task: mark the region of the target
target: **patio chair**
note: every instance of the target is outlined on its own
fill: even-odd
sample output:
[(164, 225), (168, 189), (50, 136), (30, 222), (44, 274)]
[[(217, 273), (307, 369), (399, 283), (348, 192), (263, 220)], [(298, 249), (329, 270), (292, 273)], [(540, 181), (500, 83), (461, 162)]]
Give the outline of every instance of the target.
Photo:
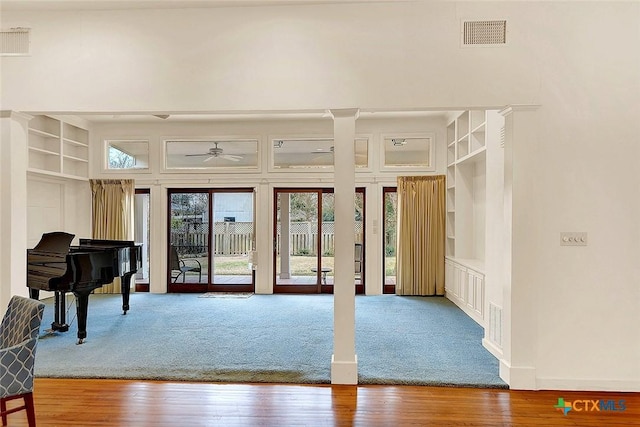
[[(29, 427), (35, 427), (36, 423), (33, 396), (33, 385), (35, 353), (45, 304), (36, 300), (13, 295), (8, 305), (8, 308), (0, 325), (0, 412), (3, 426), (7, 426), (7, 415), (22, 410), (26, 410)], [(24, 405), (7, 409), (6, 401), (23, 398)]]
[[(176, 246), (170, 245), (170, 263), (172, 282), (175, 284), (181, 275), (183, 278), (183, 284), (186, 280), (186, 272), (198, 272), (198, 283), (202, 282), (201, 281), (202, 270), (201, 263), (196, 259), (191, 259), (181, 260), (175, 247)], [(192, 265), (187, 265), (186, 260), (190, 263), (196, 263)]]

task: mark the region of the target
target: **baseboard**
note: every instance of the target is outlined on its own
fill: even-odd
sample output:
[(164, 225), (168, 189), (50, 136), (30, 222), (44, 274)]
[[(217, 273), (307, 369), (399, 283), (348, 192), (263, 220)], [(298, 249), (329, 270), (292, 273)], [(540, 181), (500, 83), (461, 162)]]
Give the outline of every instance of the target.
[(514, 368), (508, 365), (504, 360), (500, 360), (500, 376), (509, 386), (513, 390), (552, 390), (585, 391), (620, 392), (640, 392), (640, 380), (618, 380), (596, 379), (581, 379), (536, 377), (536, 368), (526, 367)]
[(512, 367), (505, 361), (502, 358), (500, 361), (499, 374), (501, 378), (508, 384), (510, 389), (517, 390), (537, 390), (536, 375), (536, 371), (534, 367)]
[(540, 390), (570, 390), (614, 392), (640, 392), (640, 380), (617, 380), (595, 379), (577, 379), (555, 378), (543, 378), (536, 378), (537, 388)]
[(356, 385), (358, 382), (358, 370), (357, 355), (354, 356), (354, 361), (335, 361), (334, 356), (332, 354), (331, 365), (331, 384), (337, 384)]
[(482, 344), (484, 348), (488, 350), (491, 354), (499, 360), (503, 359), (503, 353), (501, 348), (497, 346), (489, 340), (485, 338), (482, 339)]

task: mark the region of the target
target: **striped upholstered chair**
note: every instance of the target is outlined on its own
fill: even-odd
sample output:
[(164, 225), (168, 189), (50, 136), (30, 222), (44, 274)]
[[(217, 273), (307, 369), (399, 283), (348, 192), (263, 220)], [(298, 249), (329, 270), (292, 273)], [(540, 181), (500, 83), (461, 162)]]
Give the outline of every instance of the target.
[[(6, 312), (0, 325), (0, 408), (3, 426), (7, 426), (7, 414), (26, 409), (29, 427), (35, 427), (35, 414), (32, 394), (33, 390), (34, 363), (36, 347), (45, 304), (36, 300), (13, 295), (10, 301)], [(6, 401), (20, 398), (24, 399), (24, 405), (7, 410)]]

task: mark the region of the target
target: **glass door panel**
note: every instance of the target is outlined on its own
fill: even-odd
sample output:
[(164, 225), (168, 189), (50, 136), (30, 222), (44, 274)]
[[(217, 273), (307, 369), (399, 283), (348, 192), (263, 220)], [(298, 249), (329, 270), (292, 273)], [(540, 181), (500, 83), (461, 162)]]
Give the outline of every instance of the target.
[(253, 189), (191, 189), (169, 190), (169, 210), (168, 287), (168, 292), (254, 292), (254, 273), (249, 264), (249, 252), (254, 250), (254, 196)]
[(214, 288), (227, 286), (232, 290), (247, 285), (253, 285), (253, 274), (249, 262), (249, 253), (253, 250), (254, 216), (253, 191), (246, 191), (242, 192), (213, 192), (211, 196), (214, 226), (212, 236), (211, 265), (212, 283)]
[(149, 263), (150, 233), (150, 193), (149, 189), (135, 189), (134, 225), (134, 238), (135, 242), (142, 243), (142, 267), (135, 275), (135, 289), (139, 292), (149, 292), (149, 272), (150, 268)]
[(331, 189), (331, 192), (327, 191), (321, 193), (322, 197), (322, 213), (321, 236), (321, 279), (323, 292), (332, 292), (334, 281), (334, 253), (335, 243), (334, 220), (334, 212), (335, 198)]
[(384, 228), (383, 235), (384, 258), (383, 267), (383, 293), (395, 293), (396, 277), (396, 252), (397, 236), (396, 232), (397, 222), (397, 196), (396, 187), (387, 187), (383, 189), (383, 198), (384, 202), (383, 207)]
[(322, 273), (319, 269), (318, 235), (319, 201), (320, 192), (316, 190), (275, 190), (275, 216), (276, 220), (274, 231), (275, 290), (282, 292), (318, 292)]
[(355, 196), (355, 237), (354, 260), (356, 294), (362, 294), (365, 292), (364, 287), (365, 282), (364, 261), (364, 243), (365, 235), (364, 231), (365, 211), (365, 197), (364, 188), (357, 188)]
[[(335, 237), (334, 218), (335, 200), (333, 189), (319, 189), (276, 189), (274, 195), (275, 222), (274, 227), (274, 292), (319, 293), (332, 293), (334, 283)], [(363, 188), (357, 188), (355, 198), (355, 246), (354, 251), (355, 289), (356, 293), (364, 293), (364, 234), (365, 196)]]
[(185, 190), (180, 192), (169, 192), (169, 219), (170, 225), (168, 258), (169, 274), (169, 292), (182, 292), (205, 291), (208, 283), (209, 237), (209, 193), (205, 190), (189, 191)]

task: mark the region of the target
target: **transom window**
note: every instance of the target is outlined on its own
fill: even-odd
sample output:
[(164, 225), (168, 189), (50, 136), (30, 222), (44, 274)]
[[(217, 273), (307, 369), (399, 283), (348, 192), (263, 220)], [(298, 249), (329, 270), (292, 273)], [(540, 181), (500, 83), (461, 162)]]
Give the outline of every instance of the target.
[(387, 135), (383, 136), (383, 162), (382, 167), (388, 169), (407, 168), (405, 167), (420, 168), (429, 171), (435, 170), (434, 153), (433, 143), (434, 139), (433, 135), (426, 134), (422, 135), (406, 134), (400, 134), (396, 135)]
[(113, 170), (133, 169), (134, 170), (144, 170), (149, 169), (149, 145), (147, 140), (110, 140), (106, 142), (106, 169)]
[(165, 141), (165, 164), (167, 169), (225, 169), (234, 168), (257, 169), (259, 164), (258, 157), (258, 139), (212, 138), (210, 139), (175, 139)]
[[(276, 138), (272, 140), (272, 167), (275, 169), (283, 169), (324, 168), (326, 169), (333, 168), (334, 160), (334, 142), (333, 138), (319, 138), (311, 137), (309, 138)], [(365, 137), (359, 137), (354, 140), (355, 147), (355, 164), (356, 168), (367, 168), (369, 165), (369, 152), (368, 145), (369, 139)]]

